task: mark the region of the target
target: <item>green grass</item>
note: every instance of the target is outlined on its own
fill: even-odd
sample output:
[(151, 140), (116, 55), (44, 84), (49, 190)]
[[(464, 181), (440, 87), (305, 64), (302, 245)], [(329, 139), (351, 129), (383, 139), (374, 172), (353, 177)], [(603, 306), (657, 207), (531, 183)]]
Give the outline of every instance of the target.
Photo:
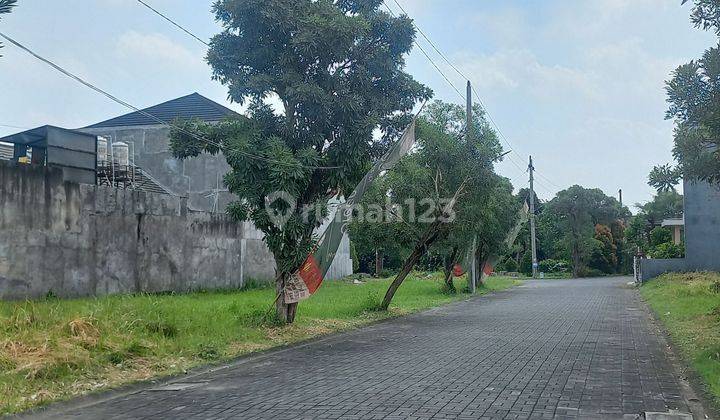
[(720, 273), (688, 273), (686, 274), (666, 274), (643, 285), (641, 289), (642, 295), (666, 327), (674, 344), (678, 346), (683, 356), (703, 378), (708, 390), (714, 397), (716, 404), (720, 403)]
[[(440, 305), (469, 297), (465, 294), (442, 293), (440, 273), (413, 273), (397, 292), (390, 310), (383, 312), (376, 309), (391, 279), (369, 280), (360, 285), (347, 281), (329, 281), (310, 299), (300, 303), (295, 324), (280, 327), (268, 316), (275, 294), (272, 288), (258, 288), (250, 290), (166, 295), (132, 295), (66, 300), (52, 299), (23, 302), (0, 302), (0, 414), (17, 412), (52, 401), (148, 378), (180, 372), (195, 366), (229, 359), (240, 355), (359, 326), (373, 321)], [(508, 288), (520, 282), (516, 279), (493, 277), (477, 293)], [(459, 291), (466, 287), (463, 281), (455, 281)]]

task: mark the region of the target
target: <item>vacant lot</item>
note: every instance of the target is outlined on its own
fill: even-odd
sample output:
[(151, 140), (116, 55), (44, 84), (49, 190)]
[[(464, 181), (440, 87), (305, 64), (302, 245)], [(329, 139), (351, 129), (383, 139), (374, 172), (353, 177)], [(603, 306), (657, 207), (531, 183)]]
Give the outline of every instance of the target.
[[(375, 310), (391, 279), (370, 280), (358, 285), (351, 282), (327, 282), (314, 297), (300, 304), (296, 324), (278, 327), (271, 319), (274, 290), (267, 288), (229, 292), (197, 293), (182, 295), (138, 295), (69, 300), (48, 299), (30, 302), (0, 302), (0, 396), (0, 414), (14, 412), (55, 400), (156, 376), (180, 372), (191, 367), (358, 326), (376, 320), (407, 313), (469, 297), (465, 294), (446, 294), (441, 291), (440, 275), (415, 273), (400, 289), (388, 313)], [(479, 293), (511, 287), (517, 280), (493, 277)], [(466, 285), (458, 281), (458, 289)]]
[(720, 273), (689, 273), (687, 274), (668, 274), (647, 283), (641, 288), (642, 294), (667, 328), (674, 342), (680, 349), (683, 355), (703, 378), (709, 391), (714, 395), (716, 402), (720, 402)]

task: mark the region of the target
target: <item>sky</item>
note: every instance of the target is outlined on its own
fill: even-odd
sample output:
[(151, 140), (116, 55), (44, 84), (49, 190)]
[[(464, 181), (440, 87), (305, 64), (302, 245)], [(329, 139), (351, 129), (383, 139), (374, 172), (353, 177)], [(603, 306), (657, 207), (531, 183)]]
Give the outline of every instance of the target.
[[(652, 166), (672, 161), (672, 121), (663, 119), (667, 108), (664, 84), (678, 65), (700, 57), (703, 51), (718, 41), (711, 33), (695, 29), (689, 21), (690, 7), (674, 0), (397, 0), (425, 33), (471, 83), (502, 134), (504, 147), (512, 151), (498, 167), (498, 172), (511, 179), (517, 189), (527, 186), (527, 157), (532, 154), (537, 171), (536, 190), (540, 199), (551, 199), (557, 191), (574, 184), (597, 188), (614, 197), (622, 188), (626, 205), (651, 200), (653, 189), (645, 183)], [(19, 6), (0, 21), (0, 31), (67, 69), (137, 107), (146, 107), (196, 91), (237, 111), (242, 108), (228, 102), (225, 87), (211, 79), (211, 70), (204, 60), (206, 47), (139, 4), (136, 0), (21, 0)], [(77, 129), (130, 111), (81, 85), (5, 42), (0, 61), (0, 136), (47, 124)], [(145, 0), (204, 40), (221, 30), (210, 11), (211, 0)], [(407, 71), (434, 90), (437, 99), (463, 104), (463, 100), (416, 47), (407, 58)], [(465, 81), (418, 34), (418, 41), (454, 86), (464, 93)], [(385, 0), (396, 13), (400, 11), (394, 0)]]

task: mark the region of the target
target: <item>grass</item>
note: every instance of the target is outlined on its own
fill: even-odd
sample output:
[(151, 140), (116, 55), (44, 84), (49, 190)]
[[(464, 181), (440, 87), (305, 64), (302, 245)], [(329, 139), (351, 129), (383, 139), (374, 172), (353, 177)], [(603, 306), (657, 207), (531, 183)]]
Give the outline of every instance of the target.
[[(385, 312), (376, 309), (391, 279), (369, 280), (360, 285), (347, 281), (329, 281), (310, 299), (300, 303), (296, 323), (286, 326), (277, 325), (268, 314), (274, 297), (274, 288), (256, 288), (251, 290), (165, 295), (131, 295), (65, 300), (50, 298), (38, 301), (0, 303), (0, 415), (17, 412), (53, 401), (154, 377), (182, 372), (192, 367), (359, 326), (374, 321), (440, 305), (469, 296), (461, 293), (451, 294), (442, 291), (439, 273), (413, 273), (397, 292), (390, 310)], [(493, 277), (477, 293), (508, 288), (520, 282), (516, 279)], [(467, 286), (461, 281), (456, 281), (459, 290)]]
[(713, 396), (716, 404), (720, 404), (720, 273), (689, 273), (685, 274), (666, 274), (643, 285), (640, 292), (666, 327), (674, 344), (678, 346), (683, 356), (702, 377), (708, 390)]

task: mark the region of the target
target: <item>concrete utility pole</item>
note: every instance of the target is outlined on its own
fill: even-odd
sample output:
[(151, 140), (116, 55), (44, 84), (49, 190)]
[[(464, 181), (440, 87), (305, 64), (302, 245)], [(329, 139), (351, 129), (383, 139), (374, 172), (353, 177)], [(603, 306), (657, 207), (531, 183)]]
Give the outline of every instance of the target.
[(536, 238), (535, 213), (535, 205), (534, 182), (534, 169), (532, 157), (531, 155), (529, 158), (529, 163), (528, 167), (530, 184), (530, 195), (529, 199), (530, 215), (531, 244), (532, 262), (532, 274), (533, 278), (537, 278), (538, 263), (537, 259)]
[[(472, 87), (470, 81), (467, 81), (466, 94), (466, 140), (468, 147), (473, 137), (472, 112)], [(474, 238), (472, 248), (471, 263), (469, 268), (469, 275), (468, 288), (471, 293), (475, 293), (478, 277), (479, 276), (476, 252), (476, 241)]]

